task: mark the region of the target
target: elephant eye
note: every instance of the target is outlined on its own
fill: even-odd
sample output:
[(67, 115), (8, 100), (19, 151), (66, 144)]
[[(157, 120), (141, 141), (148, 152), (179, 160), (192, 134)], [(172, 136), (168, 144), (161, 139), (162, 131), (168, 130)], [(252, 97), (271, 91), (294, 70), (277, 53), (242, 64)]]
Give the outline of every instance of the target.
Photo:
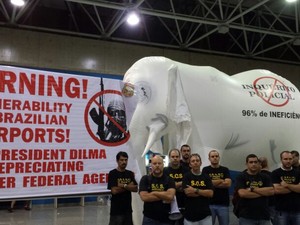
[(136, 86), (140, 87), (136, 90), (138, 90), (137, 96), (138, 94), (139, 100), (139, 102), (143, 102), (143, 103), (147, 104), (151, 98), (151, 89), (150, 85), (146, 82), (142, 82), (144, 81), (140, 82), (137, 82)]

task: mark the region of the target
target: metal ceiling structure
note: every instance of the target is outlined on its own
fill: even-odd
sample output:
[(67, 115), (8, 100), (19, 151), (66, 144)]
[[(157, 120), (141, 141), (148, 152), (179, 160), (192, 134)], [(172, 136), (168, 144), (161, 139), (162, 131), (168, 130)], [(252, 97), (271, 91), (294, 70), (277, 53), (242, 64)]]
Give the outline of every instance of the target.
[[(0, 0), (0, 26), (79, 36), (109, 41), (114, 41), (175, 49), (189, 51), (230, 56), (300, 65), (300, 2), (288, 3), (283, 0), (112, 0), (108, 1), (102, 0), (27, 0), (25, 7), (19, 8), (11, 5), (10, 0)], [(141, 17), (141, 23), (135, 27), (131, 27), (126, 23), (127, 15), (129, 11), (136, 11)]]

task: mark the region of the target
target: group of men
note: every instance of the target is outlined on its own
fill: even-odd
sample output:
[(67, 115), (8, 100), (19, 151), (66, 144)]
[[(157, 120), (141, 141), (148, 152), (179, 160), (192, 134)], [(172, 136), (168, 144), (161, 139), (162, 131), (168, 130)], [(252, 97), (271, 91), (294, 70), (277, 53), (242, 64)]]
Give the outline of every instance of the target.
[[(151, 160), (151, 174), (143, 176), (138, 186), (132, 171), (126, 170), (128, 156), (126, 152), (119, 152), (116, 156), (118, 167), (109, 173), (108, 189), (111, 189), (112, 194), (110, 220), (109, 225), (132, 225), (131, 192), (139, 192), (140, 197), (144, 204), (142, 225), (169, 225), (174, 224), (183, 225), (214, 225), (218, 218), (218, 225), (229, 225), (229, 189), (232, 183), (228, 168), (220, 165), (220, 156), (218, 150), (211, 150), (208, 155), (210, 165), (201, 169), (202, 162), (199, 154), (192, 154), (189, 145), (183, 145), (180, 150), (172, 148), (169, 152), (169, 166), (164, 168), (163, 158), (157, 154)], [(259, 158), (253, 154), (249, 154), (246, 158), (246, 169), (237, 176), (235, 182), (235, 189), (238, 195), (237, 213), (240, 225), (291, 225), (300, 225), (300, 182), (299, 155), (298, 151), (283, 151), (280, 155), (282, 166), (272, 172), (268, 171), (267, 159), (263, 157)], [(177, 206), (183, 214), (183, 218), (173, 222), (169, 217), (175, 199)]]

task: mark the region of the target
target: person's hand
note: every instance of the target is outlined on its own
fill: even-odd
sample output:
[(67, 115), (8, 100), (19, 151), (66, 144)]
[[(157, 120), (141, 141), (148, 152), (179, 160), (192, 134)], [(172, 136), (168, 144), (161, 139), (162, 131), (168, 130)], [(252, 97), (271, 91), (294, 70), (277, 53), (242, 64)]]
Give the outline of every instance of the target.
[(118, 183), (118, 187), (119, 187), (123, 188), (124, 186), (124, 184), (119, 182)]
[(284, 187), (287, 187), (288, 186), (288, 182), (287, 184), (281, 176), (281, 181), (280, 185)]
[(184, 190), (185, 194), (188, 194), (186, 195), (193, 193), (195, 193), (195, 188), (191, 187), (193, 186), (188, 185), (187, 186)]

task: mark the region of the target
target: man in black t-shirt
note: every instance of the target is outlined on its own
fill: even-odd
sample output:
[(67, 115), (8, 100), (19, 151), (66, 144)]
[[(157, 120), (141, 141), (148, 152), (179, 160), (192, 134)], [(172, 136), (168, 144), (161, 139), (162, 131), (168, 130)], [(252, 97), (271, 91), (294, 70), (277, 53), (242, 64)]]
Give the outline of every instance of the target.
[(156, 155), (151, 159), (151, 163), (152, 173), (149, 175), (144, 175), (141, 179), (139, 186), (139, 193), (142, 201), (144, 201), (144, 208), (143, 213), (144, 215), (142, 224), (144, 225), (148, 224), (163, 225), (171, 225), (172, 221), (169, 219), (170, 207), (170, 202), (174, 199), (175, 193), (175, 181), (162, 172), (164, 167), (163, 160), (161, 156)]
[(212, 181), (214, 188), (214, 195), (210, 202), (210, 207), (212, 214), (212, 224), (214, 225), (217, 217), (220, 225), (229, 225), (229, 189), (231, 185), (231, 180), (228, 168), (220, 165), (220, 158), (219, 154), (217, 150), (211, 150), (208, 155), (209, 159), (211, 165), (203, 168), (202, 173), (209, 175)]
[(210, 178), (207, 174), (202, 173), (200, 169), (202, 164), (201, 158), (199, 154), (191, 154), (190, 159), (190, 165), (191, 169), (188, 173), (184, 174), (182, 185), (184, 189), (184, 192), (186, 196), (185, 203), (184, 224), (200, 224), (205, 225), (212, 224), (211, 212), (209, 206), (209, 202), (213, 195), (213, 187), (212, 182)]
[(181, 155), (182, 159), (181, 157), (180, 163), (186, 170), (190, 170), (189, 160), (190, 158), (191, 153), (191, 149), (189, 145), (185, 144), (183, 145), (182, 145), (180, 149)]
[(295, 169), (300, 170), (299, 154), (299, 152), (295, 150), (293, 150), (291, 151), (292, 157), (292, 167)]
[(112, 196), (111, 201), (110, 218), (109, 225), (133, 225), (132, 216), (132, 205), (131, 192), (137, 192), (137, 183), (135, 179), (134, 174), (132, 171), (126, 169), (128, 161), (128, 154), (125, 152), (119, 152), (116, 156), (116, 160), (118, 165), (116, 169), (110, 170), (108, 178), (108, 186), (107, 188), (111, 190)]
[(292, 168), (292, 154), (288, 151), (283, 151), (280, 155), (282, 166), (272, 172), (272, 179), (275, 190), (276, 195), (275, 196), (275, 217), (276, 225), (300, 225), (300, 174), (299, 170)]
[(270, 177), (267, 175), (259, 172), (260, 170), (260, 165), (257, 155), (251, 154), (246, 157), (246, 162), (247, 170), (241, 173), (236, 179), (236, 188), (240, 197), (239, 204), (239, 223), (242, 224), (254, 225), (258, 224), (263, 225), (270, 225), (270, 215), (268, 205), (268, 197), (274, 195), (274, 189)]
[[(169, 158), (169, 166), (164, 168), (164, 174), (168, 175), (170, 177), (175, 181), (176, 192), (176, 196), (177, 204), (180, 209), (184, 209), (184, 203), (185, 195), (183, 191), (182, 184), (183, 175), (187, 172), (189, 171), (180, 164), (180, 151), (177, 149), (171, 149), (168, 154)], [(183, 218), (179, 220), (177, 224), (182, 225), (183, 225)]]
[[(269, 176), (272, 180), (272, 172), (269, 171), (268, 160), (266, 157), (260, 157), (259, 160), (261, 168), (260, 172), (265, 174)], [(269, 197), (269, 205), (270, 219), (272, 224), (275, 225), (276, 225), (275, 216), (275, 195)]]

